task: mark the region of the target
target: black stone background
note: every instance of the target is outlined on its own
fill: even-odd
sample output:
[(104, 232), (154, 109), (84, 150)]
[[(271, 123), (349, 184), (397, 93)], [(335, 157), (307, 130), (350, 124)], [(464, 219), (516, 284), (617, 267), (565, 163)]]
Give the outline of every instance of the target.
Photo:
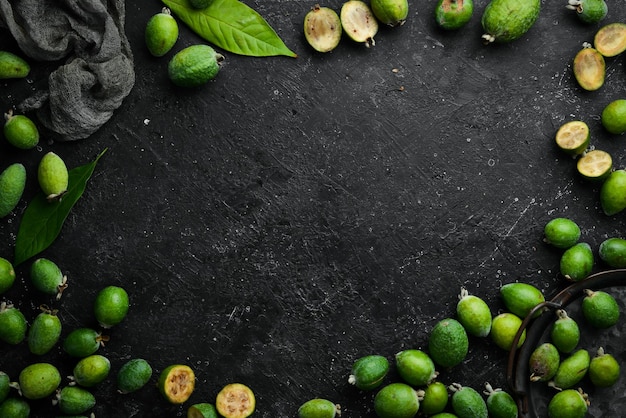
[[(142, 39), (146, 21), (163, 6), (154, 0), (127, 2), (126, 30), (134, 53), (137, 82), (128, 98), (105, 126), (88, 139), (72, 143), (51, 142), (45, 136), (36, 150), (20, 151), (0, 141), (0, 164), (23, 162), (29, 173), (27, 189), (15, 213), (0, 221), (0, 256), (11, 259), (21, 213), (37, 190), (36, 167), (41, 156), (52, 149), (72, 168), (89, 162), (105, 148), (109, 148), (54, 244), (40, 255), (55, 260), (69, 277), (70, 287), (58, 304), (33, 290), (28, 279), (29, 261), (17, 267), (18, 281), (2, 299), (13, 302), (32, 320), (43, 302), (59, 308), (65, 334), (78, 326), (95, 326), (91, 308), (96, 293), (107, 284), (123, 285), (130, 294), (131, 306), (127, 319), (109, 332), (111, 341), (99, 351), (112, 361), (111, 377), (94, 390), (98, 400), (96, 417), (184, 417), (188, 404), (213, 401), (220, 388), (231, 382), (244, 382), (256, 392), (258, 417), (294, 417), (301, 402), (320, 396), (342, 404), (344, 417), (373, 417), (373, 393), (363, 393), (346, 384), (351, 365), (359, 357), (373, 353), (392, 357), (402, 349), (425, 348), (430, 329), (439, 320), (453, 315), (461, 285), (487, 301), (495, 314), (503, 310), (497, 289), (506, 282), (523, 281), (540, 287), (548, 298), (567, 284), (558, 274), (559, 253), (542, 242), (543, 225), (555, 216), (571, 217), (582, 227), (582, 239), (596, 248), (606, 237), (623, 235), (624, 215), (604, 216), (599, 205), (599, 186), (578, 178), (573, 160), (556, 149), (553, 135), (563, 122), (582, 119), (591, 126), (593, 146), (611, 152), (616, 168), (624, 167), (624, 138), (606, 134), (598, 120), (605, 104), (624, 95), (626, 80), (623, 57), (607, 59), (607, 83), (597, 92), (583, 92), (573, 77), (571, 61), (584, 42), (591, 42), (599, 25), (585, 25), (564, 7), (566, 1), (544, 1), (538, 22), (524, 37), (508, 45), (482, 45), (480, 19), (486, 0), (477, 0), (472, 21), (460, 31), (444, 32), (433, 21), (434, 2), (411, 1), (407, 24), (397, 28), (381, 27), (370, 50), (343, 37), (338, 49), (324, 55), (311, 50), (303, 37), (302, 22), (313, 3), (285, 0), (245, 1), (264, 17), (299, 58), (254, 58), (228, 53), (217, 79), (199, 89), (174, 88), (166, 76), (167, 61), (177, 50), (203, 41), (182, 24), (178, 43), (165, 58), (150, 57)], [(459, 382), (480, 389), (485, 381), (503, 387), (507, 354), (485, 339), (471, 338), (469, 354), (463, 364), (441, 374), (442, 382)], [(159, 372), (171, 363), (186, 363), (195, 369), (198, 385), (190, 400), (182, 406), (168, 405), (153, 388)], [(15, 378), (23, 366), (34, 361), (53, 361), (67, 376), (75, 363), (58, 348), (42, 358), (31, 356), (24, 342), (16, 347), (1, 345), (0, 368)], [(114, 374), (125, 361), (135, 357), (147, 358), (155, 370), (149, 386), (123, 397), (115, 392)], [(34, 63), (29, 79), (0, 81), (0, 107), (5, 111), (23, 101), (58, 63)], [(626, 20), (626, 12), (617, 1), (609, 1), (609, 15), (603, 23)], [(55, 416), (48, 399), (33, 403), (33, 417)], [(20, 52), (7, 31), (0, 32), (0, 48)], [(393, 369), (385, 382), (399, 380)], [(322, 4), (339, 10), (341, 1)], [(607, 269), (599, 260), (593, 271)]]

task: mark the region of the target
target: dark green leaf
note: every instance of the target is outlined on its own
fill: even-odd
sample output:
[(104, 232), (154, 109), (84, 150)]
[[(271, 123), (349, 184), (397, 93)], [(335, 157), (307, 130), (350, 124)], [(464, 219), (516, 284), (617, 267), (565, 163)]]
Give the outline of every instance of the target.
[(69, 213), (75, 204), (82, 195), (97, 163), (107, 149), (105, 149), (91, 162), (85, 165), (74, 168), (69, 171), (68, 189), (59, 202), (48, 202), (44, 193), (40, 191), (29, 204), (24, 213), (20, 223), (16, 240), (14, 265), (16, 266), (46, 249), (57, 237)]
[(288, 48), (264, 18), (253, 9), (238, 0), (215, 0), (205, 9), (199, 10), (192, 8), (187, 0), (161, 0), (171, 11), (197, 34), (204, 39), (220, 48), (236, 54), (254, 56), (270, 56), (283, 55), (291, 57), (296, 57), (295, 53)]

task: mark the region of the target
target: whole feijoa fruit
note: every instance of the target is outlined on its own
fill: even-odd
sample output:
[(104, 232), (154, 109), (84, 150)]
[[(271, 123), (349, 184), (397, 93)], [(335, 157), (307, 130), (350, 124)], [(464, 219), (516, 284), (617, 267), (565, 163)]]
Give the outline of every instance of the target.
[(188, 408), (186, 418), (219, 418), (217, 411), (214, 405), (209, 403), (204, 402), (202, 403), (197, 403), (192, 405)]
[(575, 78), (580, 87), (587, 91), (593, 91), (597, 90), (604, 85), (606, 72), (606, 63), (603, 55), (589, 44), (584, 44), (582, 49), (574, 56), (572, 68)]
[[(501, 348), (508, 351), (512, 348), (516, 336), (522, 324), (522, 319), (513, 313), (508, 312), (504, 312), (494, 317), (492, 321), (492, 327), (490, 335), (494, 343)], [(524, 343), (526, 336), (526, 330), (524, 329), (521, 334), (516, 347), (519, 348)]]
[(25, 399), (16, 397), (11, 397), (0, 403), (0, 416), (8, 418), (29, 418), (31, 410), (29, 403)]
[(367, 48), (375, 45), (374, 37), (378, 31), (378, 22), (371, 9), (366, 3), (360, 0), (349, 0), (344, 2), (340, 11), (340, 20), (342, 25), (343, 31), (347, 34), (349, 38), (356, 42), (363, 43)]
[(562, 249), (566, 249), (571, 247), (577, 243), (580, 238), (581, 232), (580, 228), (576, 222), (568, 218), (559, 217), (551, 220), (544, 226), (544, 241), (553, 246)]
[(576, 320), (570, 317), (564, 309), (559, 309), (556, 311), (557, 319), (553, 324), (550, 331), (550, 337), (552, 342), (559, 352), (564, 353), (570, 353), (577, 347), (580, 340), (580, 329)]
[[(507, 309), (512, 313), (521, 318), (525, 318), (538, 305), (545, 302), (545, 298), (541, 290), (531, 284), (519, 282), (513, 282), (501, 286), (500, 290), (500, 294)], [(541, 313), (541, 310), (536, 310), (533, 315), (536, 317)]]
[(14, 268), (11, 262), (4, 258), (0, 257), (0, 294), (1, 294), (9, 290), (12, 286), (14, 282), (16, 277)]
[(626, 208), (626, 170), (622, 169), (618, 169), (613, 171), (612, 171), (602, 185), (600, 191), (600, 200), (601, 206), (605, 214), (609, 216), (613, 216), (622, 211)]
[(353, 363), (350, 374), (348, 378), (348, 383), (353, 385), (362, 390), (371, 390), (379, 387), (382, 383), (389, 370), (389, 362), (386, 357), (379, 355), (367, 355), (358, 359)]
[(459, 418), (488, 418), (488, 412), (486, 402), (478, 391), (468, 386), (463, 386), (457, 383), (454, 383), (449, 387), (452, 392), (451, 401), (452, 408), (455, 414)]
[(473, 14), (474, 7), (473, 0), (438, 0), (436, 5), (434, 14), (437, 25), (442, 28), (448, 30), (453, 30), (458, 29), (466, 25), (470, 21)]
[(61, 381), (61, 376), (58, 369), (53, 364), (43, 362), (41, 363), (34, 363), (26, 367), (20, 372), (18, 380), (20, 391), (25, 398), (33, 400), (45, 398), (53, 394), (58, 387)]
[(549, 385), (558, 389), (566, 389), (571, 388), (582, 380), (588, 370), (590, 363), (590, 357), (589, 352), (585, 349), (579, 349), (562, 360), (557, 371), (552, 380), (549, 381)]
[(1, 50), (0, 53), (0, 79), (13, 79), (26, 77), (30, 72), (30, 64), (22, 58), (8, 51)]
[(620, 22), (614, 22), (601, 27), (596, 33), (594, 37), (594, 46), (604, 57), (613, 57), (618, 55), (625, 51), (626, 51), (626, 23)]
[(469, 342), (467, 333), (461, 323), (454, 319), (450, 318), (446, 318), (436, 323), (431, 331), (428, 340), (428, 351), (429, 355), (435, 364), (445, 368), (449, 368), (458, 365), (464, 360), (467, 355), (469, 347)]
[(36, 355), (41, 355), (45, 354), (55, 347), (60, 338), (62, 330), (62, 325), (56, 311), (46, 307), (42, 307), (42, 312), (37, 315), (28, 329), (27, 336), (27, 341), (30, 352)]
[(105, 380), (108, 376), (110, 372), (111, 366), (110, 362), (108, 358), (99, 354), (94, 354), (80, 359), (73, 369), (72, 379), (74, 383), (87, 388), (95, 386)]
[(489, 333), (491, 329), (492, 314), (490, 309), (486, 302), (478, 296), (472, 295), (464, 288), (462, 288), (459, 296), (459, 300), (456, 307), (456, 311), (458, 320), (464, 327), (468, 334), (479, 337), (486, 337)]
[(77, 386), (73, 386), (66, 386), (59, 391), (57, 391), (56, 397), (54, 402), (58, 405), (60, 411), (64, 414), (83, 414), (94, 407), (96, 403), (96, 398), (91, 392), (86, 389)]
[(600, 347), (595, 355), (591, 360), (588, 371), (589, 377), (593, 385), (597, 387), (609, 387), (616, 384), (620, 376), (620, 365), (613, 355), (606, 353), (602, 347)]
[(85, 327), (81, 327), (72, 330), (63, 340), (62, 347), (65, 352), (71, 356), (82, 358), (94, 354), (108, 339), (108, 337), (103, 335), (99, 332), (91, 328)]
[(61, 270), (55, 262), (46, 258), (37, 258), (32, 264), (30, 270), (30, 279), (35, 288), (40, 291), (50, 295), (55, 295), (57, 300), (61, 298), (62, 294), (67, 287), (67, 276), (63, 274)]
[(193, 371), (189, 366), (181, 364), (173, 364), (168, 366), (160, 373), (157, 385), (158, 390), (167, 401), (173, 404), (181, 404), (188, 400), (195, 388), (195, 375)]
[(486, 405), (487, 405), (488, 415), (491, 418), (518, 418), (518, 409), (517, 404), (512, 396), (507, 392), (499, 388), (494, 388), (488, 383), (485, 384), (486, 391), (484, 392), (487, 396)]
[(503, 43), (510, 42), (519, 38), (525, 34), (534, 24), (540, 12), (541, 0), (491, 0), (484, 11), (481, 20), (482, 27), (485, 32), (482, 36), (484, 43), (498, 42)]
[(0, 371), (0, 403), (2, 403), (9, 395), (11, 387), (11, 382), (9, 376), (4, 372)]
[(211, 46), (200, 44), (190, 46), (185, 48), (174, 55), (168, 65), (168, 74), (171, 81), (176, 85), (182, 87), (197, 87), (205, 84), (216, 77), (220, 69), (220, 64), (224, 59), (223, 55), (216, 52)]
[(11, 304), (7, 304), (5, 301), (0, 304), (0, 341), (13, 345), (16, 345), (20, 343), (25, 339), (28, 327), (26, 319), (21, 310)]
[(409, 5), (408, 0), (370, 0), (370, 7), (375, 17), (382, 23), (393, 27), (405, 24), (409, 10)]
[(38, 167), (38, 178), (39, 184), (48, 201), (57, 201), (61, 199), (63, 195), (67, 192), (69, 179), (69, 173), (64, 161), (58, 155), (53, 152), (47, 152), (42, 158)]
[(442, 412), (447, 406), (449, 398), (447, 386), (439, 381), (430, 382), (423, 390), (418, 391), (418, 395), (421, 399), (420, 403), (419, 412), (428, 415), (433, 415)]
[(194, 8), (200, 10), (205, 9), (211, 5), (213, 1), (214, 0), (189, 0), (189, 4)]
[(582, 301), (582, 312), (586, 321), (596, 328), (603, 329), (609, 328), (615, 325), (619, 321), (620, 313), (619, 305), (614, 297), (610, 294), (602, 290), (595, 291), (588, 289), (584, 290), (585, 295)]
[(626, 130), (626, 99), (616, 99), (605, 106), (601, 114), (601, 122), (604, 128), (610, 133), (618, 135), (623, 134)]
[(585, 279), (591, 274), (594, 264), (594, 255), (591, 246), (585, 242), (580, 242), (569, 248), (562, 254), (560, 261), (560, 273), (567, 280), (575, 282)]
[(219, 414), (225, 418), (245, 418), (253, 414), (256, 406), (256, 399), (252, 390), (246, 385), (239, 383), (230, 383), (223, 387), (218, 393), (216, 397), (216, 408)]
[(144, 359), (136, 358), (128, 361), (121, 366), (117, 375), (117, 388), (120, 393), (125, 394), (134, 392), (145, 386), (150, 379), (153, 373), (152, 368), (148, 362)]
[(342, 32), (342, 28), (340, 19), (337, 13), (333, 9), (316, 4), (305, 16), (304, 21), (304, 32), (305, 38), (311, 47), (318, 52), (329, 52), (335, 49), (338, 45), (340, 41)]
[(417, 413), (420, 405), (417, 391), (407, 384), (397, 382), (391, 383), (383, 387), (376, 395), (374, 399), (374, 410), (379, 418), (413, 418)]
[(0, 173), (0, 219), (10, 214), (17, 206), (24, 192), (26, 181), (26, 170), (22, 163), (15, 163), (10, 165)]
[(616, 268), (626, 268), (626, 239), (616, 237), (612, 237), (605, 240), (600, 244), (598, 252), (600, 257), (609, 267)]
[(402, 379), (407, 383), (413, 386), (424, 386), (431, 382), (437, 375), (434, 362), (426, 353), (418, 349), (407, 349), (397, 353), (395, 356), (395, 361), (396, 369)]
[(582, 418), (586, 416), (589, 403), (586, 394), (579, 390), (573, 389), (566, 389), (555, 394), (551, 399), (548, 405), (548, 418)]
[(118, 324), (124, 320), (129, 310), (129, 296), (125, 289), (119, 286), (110, 285), (100, 290), (96, 297), (94, 304), (94, 314), (101, 327), (106, 328), (110, 328)]
[(144, 36), (146, 45), (150, 53), (156, 57), (161, 57), (168, 53), (174, 46), (179, 36), (179, 26), (168, 8), (163, 8), (161, 12), (154, 15), (150, 18), (146, 26)]
[(340, 406), (326, 399), (319, 398), (315, 398), (307, 401), (298, 408), (298, 418), (334, 418), (340, 414)]
[(11, 144), (17, 148), (26, 150), (34, 148), (39, 143), (40, 135), (37, 127), (33, 121), (28, 117), (24, 115), (14, 115), (11, 109), (4, 116), (6, 121), (4, 125), (3, 132), (6, 140)]
[(604, 0), (570, 0), (566, 6), (569, 9), (575, 11), (578, 18), (582, 21), (589, 24), (597, 24), (605, 18), (608, 12), (608, 6)]
[(536, 382), (537, 381), (548, 381), (552, 379), (556, 373), (560, 364), (560, 355), (556, 346), (548, 342), (546, 342), (541, 344), (534, 350), (529, 358), (530, 381)]

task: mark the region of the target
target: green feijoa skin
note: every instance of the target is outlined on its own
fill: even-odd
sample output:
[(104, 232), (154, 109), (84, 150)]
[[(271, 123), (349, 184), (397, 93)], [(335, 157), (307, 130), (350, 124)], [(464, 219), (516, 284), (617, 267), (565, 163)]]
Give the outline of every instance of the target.
[(14, 268), (11, 262), (4, 258), (0, 257), (0, 294), (4, 293), (9, 290), (12, 286), (14, 282), (16, 277)]
[(572, 389), (568, 389), (556, 393), (551, 399), (548, 405), (548, 418), (582, 418), (586, 416), (589, 404), (587, 395), (580, 390)]
[(29, 403), (24, 399), (15, 397), (11, 397), (0, 403), (0, 416), (4, 418), (28, 418), (30, 415), (30, 411), (31, 411)]
[(416, 390), (404, 383), (390, 383), (382, 388), (376, 395), (374, 399), (374, 410), (379, 418), (412, 418), (417, 414), (419, 407), (419, 398)]
[(22, 342), (26, 337), (27, 329), (28, 327), (27, 322), (22, 312), (17, 308), (3, 301), (0, 305), (0, 340), (11, 345), (16, 345)]
[(434, 362), (425, 352), (417, 349), (409, 349), (398, 352), (395, 356), (395, 363), (397, 371), (403, 380), (413, 386), (424, 386), (431, 382), (437, 375)]
[(562, 390), (571, 388), (581, 381), (587, 373), (590, 363), (590, 357), (589, 352), (585, 349), (580, 349), (562, 360), (556, 373), (552, 380), (548, 381), (549, 386)]
[(620, 377), (620, 365), (613, 355), (606, 353), (602, 347), (600, 347), (595, 355), (591, 360), (588, 371), (589, 378), (594, 386), (603, 388), (615, 385)]
[(488, 412), (486, 402), (478, 391), (468, 386), (463, 386), (457, 383), (453, 383), (449, 388), (452, 392), (451, 403), (453, 411), (458, 418), (488, 418)]
[(591, 247), (587, 242), (582, 242), (576, 244), (565, 251), (562, 255), (560, 261), (560, 272), (563, 277), (569, 281), (577, 282), (586, 278), (591, 274), (594, 264), (594, 255)]
[(188, 408), (186, 418), (219, 418), (219, 416), (214, 405), (209, 403), (197, 403), (192, 405)]
[(534, 24), (539, 14), (541, 5), (541, 0), (492, 0), (485, 9), (481, 19), (482, 28), (485, 32), (482, 37), (484, 43), (488, 44), (494, 42), (505, 43), (513, 41), (524, 35)]
[(491, 329), (492, 314), (490, 308), (484, 300), (474, 295), (470, 295), (465, 288), (461, 288), (461, 290), (456, 308), (457, 317), (459, 322), (463, 325), (468, 334), (479, 337), (486, 337), (489, 333)]
[(34, 363), (26, 367), (20, 372), (18, 380), (20, 393), (26, 398), (33, 400), (45, 398), (55, 393), (61, 381), (61, 376), (58, 369), (53, 364), (43, 362), (41, 363)]
[(298, 410), (298, 418), (333, 418), (340, 415), (340, 406), (326, 399), (314, 398), (303, 403)]
[(103, 335), (99, 332), (91, 328), (85, 327), (73, 329), (64, 339), (62, 347), (65, 352), (71, 356), (82, 358), (94, 354), (108, 339), (108, 337)]
[(18, 56), (10, 52), (6, 51), (0, 51), (0, 79), (9, 79), (24, 78), (29, 75), (30, 69), (30, 65), (25, 60)]
[(458, 418), (457, 416), (451, 413), (444, 412), (433, 415), (429, 418)]
[(470, 21), (473, 14), (474, 7), (473, 0), (439, 0), (436, 6), (434, 14), (437, 25), (442, 28), (448, 30), (456, 30), (466, 25)]
[(50, 151), (44, 155), (40, 161), (38, 168), (38, 181), (41, 189), (46, 196), (47, 200), (51, 202), (59, 201), (67, 191), (69, 178), (69, 173), (66, 165), (62, 158), (53, 152)]
[[(514, 283), (509, 283), (501, 286), (500, 291), (501, 296), (506, 307), (510, 312), (521, 318), (525, 318), (531, 311), (534, 308), (545, 301), (545, 298), (542, 292), (535, 286), (525, 283), (516, 282)], [(535, 317), (542, 313), (538, 310), (534, 314)]]
[(585, 320), (595, 328), (604, 329), (612, 327), (619, 321), (620, 313), (619, 305), (614, 297), (608, 293), (603, 291), (593, 291), (589, 289), (584, 289), (585, 296), (582, 301), (582, 312)]
[(30, 352), (36, 355), (42, 355), (48, 353), (59, 341), (62, 330), (62, 325), (56, 311), (42, 306), (42, 312), (37, 315), (28, 329), (27, 337), (27, 341)]
[(58, 405), (60, 411), (65, 414), (81, 414), (93, 408), (96, 403), (96, 398), (91, 392), (86, 389), (76, 386), (67, 386), (58, 391), (57, 392), (54, 403)]
[(556, 373), (560, 364), (560, 354), (556, 346), (551, 343), (546, 342), (539, 345), (531, 354), (529, 359), (530, 381), (535, 382), (543, 382), (551, 380)]
[(0, 175), (0, 218), (3, 218), (10, 214), (17, 206), (24, 192), (26, 181), (26, 170), (23, 164), (19, 163), (14, 163), (4, 169)]
[(620, 135), (626, 132), (626, 99), (616, 99), (608, 104), (603, 110), (601, 114), (601, 122), (603, 127), (611, 134)]
[(28, 117), (24, 115), (14, 115), (11, 109), (4, 116), (6, 121), (4, 125), (3, 132), (6, 140), (15, 147), (21, 149), (25, 150), (34, 148), (39, 143), (40, 135), (38, 129), (34, 122)]
[(394, 27), (404, 24), (408, 16), (409, 6), (408, 0), (370, 0), (370, 7), (375, 17), (382, 23)]
[(518, 409), (517, 404), (512, 396), (507, 392), (498, 388), (494, 389), (489, 383), (485, 384), (486, 389), (484, 392), (487, 397), (486, 403), (489, 417), (492, 418), (518, 418)]
[(67, 276), (64, 275), (56, 263), (46, 258), (39, 258), (33, 262), (30, 269), (30, 278), (32, 283), (36, 289), (47, 294), (54, 295), (58, 301), (61, 297), (63, 292), (67, 287)]
[(565, 310), (561, 309), (556, 311), (557, 319), (553, 324), (551, 330), (550, 337), (553, 345), (557, 348), (559, 352), (567, 354), (572, 352), (578, 345), (580, 338), (580, 329), (577, 322), (569, 316)]
[(374, 37), (378, 31), (378, 21), (368, 4), (360, 0), (349, 0), (343, 3), (340, 12), (340, 19), (343, 30), (348, 36), (352, 40), (359, 43), (363, 43), (368, 48), (375, 45)]
[(151, 17), (146, 25), (144, 37), (148, 51), (155, 57), (161, 57), (168, 53), (174, 46), (179, 36), (179, 26), (168, 8), (163, 8), (161, 12), (156, 14)]
[(224, 56), (216, 52), (213, 48), (208, 45), (199, 44), (190, 46), (176, 53), (169, 62), (168, 67), (168, 75), (173, 84), (180, 87), (198, 87), (207, 83), (215, 78), (220, 70), (220, 63), (224, 60)]
[(461, 323), (449, 317), (438, 322), (432, 329), (428, 339), (428, 351), (429, 355), (435, 364), (445, 368), (453, 367), (461, 363), (467, 355), (469, 347), (469, 342), (467, 333)]
[(94, 304), (94, 313), (97, 320), (101, 327), (106, 328), (110, 328), (118, 324), (124, 320), (129, 309), (129, 298), (128, 294), (124, 288), (117, 286), (107, 286), (100, 291), (96, 297)]
[(626, 207), (626, 170), (622, 169), (618, 169), (610, 173), (608, 177), (603, 183), (600, 190), (600, 201), (602, 209), (607, 216), (612, 216), (623, 211)]
[(78, 361), (73, 370), (73, 374), (72, 378), (75, 383), (83, 387), (88, 388), (95, 386), (103, 381), (109, 374), (111, 366), (109, 359), (99, 354), (93, 354)]
[[(505, 312), (494, 317), (492, 321), (492, 327), (490, 335), (493, 342), (499, 347), (507, 351), (511, 350), (516, 335), (522, 324), (522, 319), (513, 313)], [(524, 329), (518, 341), (517, 348), (521, 347), (526, 337), (526, 330)]]
[(348, 378), (348, 383), (353, 385), (362, 390), (371, 390), (379, 387), (382, 383), (389, 370), (390, 365), (386, 357), (379, 355), (367, 355), (356, 360), (351, 368), (351, 372)]
[(594, 24), (598, 23), (604, 19), (608, 12), (608, 6), (604, 0), (569, 0), (566, 6), (569, 10), (575, 11), (578, 18), (582, 21), (589, 24)]
[(210, 6), (213, 1), (214, 0), (189, 0), (189, 4), (194, 8), (200, 10), (205, 9)]
[(337, 47), (340, 41), (342, 32), (342, 28), (340, 19), (337, 13), (332, 9), (328, 7), (321, 7), (318, 3), (305, 15), (304, 22), (304, 32), (305, 38), (311, 47), (315, 50), (323, 53), (332, 51)]
[(419, 412), (427, 415), (433, 415), (442, 412), (447, 406), (449, 398), (447, 387), (442, 382), (436, 381), (427, 385), (425, 389), (418, 391), (418, 395), (420, 399), (420, 403)]
[(616, 268), (626, 268), (626, 239), (614, 237), (604, 240), (599, 247), (599, 256), (609, 267)]
[(152, 368), (148, 362), (145, 359), (137, 358), (136, 359), (132, 359), (123, 364), (119, 370), (117, 376), (117, 388), (120, 393), (125, 394), (137, 391), (147, 384), (151, 377), (153, 372)]
[(557, 248), (566, 249), (576, 244), (580, 238), (581, 231), (577, 223), (568, 218), (559, 217), (551, 220), (544, 226), (544, 242), (545, 242)]
[(1, 371), (0, 372), (0, 403), (4, 401), (8, 396), (11, 388), (11, 382), (9, 376), (5, 373)]

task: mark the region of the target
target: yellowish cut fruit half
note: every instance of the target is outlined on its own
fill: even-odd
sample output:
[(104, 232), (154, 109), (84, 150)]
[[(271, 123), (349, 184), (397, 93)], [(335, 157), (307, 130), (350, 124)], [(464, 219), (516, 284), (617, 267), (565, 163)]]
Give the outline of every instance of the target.
[(604, 57), (611, 57), (619, 55), (626, 50), (626, 23), (616, 22), (604, 26), (597, 31), (594, 40), (594, 46)]
[(158, 383), (158, 389), (168, 402), (175, 404), (182, 404), (190, 397), (194, 390), (195, 386), (195, 375), (192, 369), (188, 365), (174, 364), (167, 367), (161, 372)]
[(369, 6), (364, 2), (360, 0), (349, 0), (343, 4), (340, 13), (340, 20), (344, 31), (351, 39), (357, 42), (364, 43), (367, 48), (375, 45), (374, 37), (378, 31), (378, 22)]
[(599, 89), (605, 82), (606, 64), (603, 55), (593, 47), (587, 45), (576, 54), (573, 63), (573, 71), (578, 84), (584, 89), (588, 91), (594, 91)]
[(216, 398), (216, 408), (219, 414), (225, 418), (245, 418), (251, 415), (255, 411), (256, 401), (253, 391), (245, 385), (240, 383), (232, 383), (225, 386), (218, 394)]
[(585, 178), (591, 180), (603, 180), (609, 175), (613, 167), (613, 163), (611, 155), (608, 152), (596, 149), (587, 152), (577, 161), (577, 171)]
[(317, 3), (306, 15), (304, 19), (304, 34), (307, 41), (317, 52), (329, 52), (336, 48), (339, 44), (342, 32), (342, 28), (340, 18), (334, 10), (327, 7), (322, 7)]
[(556, 143), (558, 147), (569, 155), (576, 156), (584, 153), (588, 146), (590, 141), (590, 130), (587, 124), (583, 121), (575, 120), (563, 124), (557, 131), (555, 138)]

